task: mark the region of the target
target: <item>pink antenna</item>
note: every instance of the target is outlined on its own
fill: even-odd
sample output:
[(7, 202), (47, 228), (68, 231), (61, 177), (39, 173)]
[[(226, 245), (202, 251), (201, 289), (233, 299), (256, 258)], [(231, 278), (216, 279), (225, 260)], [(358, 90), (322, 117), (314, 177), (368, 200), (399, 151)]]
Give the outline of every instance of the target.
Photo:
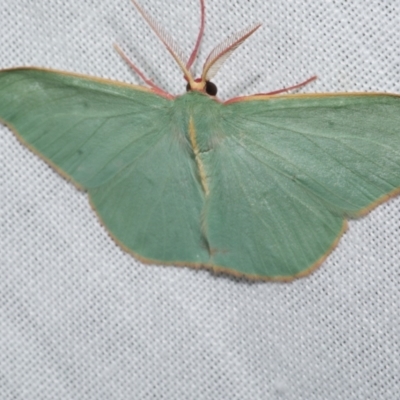
[(212, 50), (205, 62), (203, 67), (203, 71), (201, 76), (203, 81), (207, 81), (212, 79), (218, 71), (222, 65), (237, 48), (250, 36), (262, 25), (258, 23), (256, 23), (243, 30), (232, 35), (226, 39)]
[[(160, 25), (155, 21), (153, 17), (146, 12), (137, 2), (136, 0), (131, 0), (134, 5), (156, 35), (160, 39), (174, 59), (184, 74), (185, 79), (193, 86), (197, 84), (183, 61), (184, 57), (182, 52), (176, 44)], [(166, 92), (155, 84), (155, 83), (144, 75), (140, 70), (129, 58), (117, 44), (113, 46), (123, 59), (155, 93), (170, 99), (175, 97)], [(196, 45), (191, 57), (195, 58), (204, 30), (204, 0), (200, 0), (201, 4), (202, 20), (198, 39), (197, 40)]]
[(152, 30), (165, 46), (168, 51), (174, 59), (182, 71), (189, 82), (195, 82), (190, 72), (187, 68), (183, 60), (185, 58), (182, 52), (173, 40), (171, 36), (163, 29), (161, 25), (157, 23), (153, 17), (149, 14), (140, 6), (136, 0), (131, 0), (134, 5), (139, 12)]
[(200, 0), (201, 14), (201, 20), (200, 27), (197, 39), (194, 48), (186, 65), (186, 68), (189, 70), (197, 56), (204, 32), (205, 22), (205, 2), (204, 0)]

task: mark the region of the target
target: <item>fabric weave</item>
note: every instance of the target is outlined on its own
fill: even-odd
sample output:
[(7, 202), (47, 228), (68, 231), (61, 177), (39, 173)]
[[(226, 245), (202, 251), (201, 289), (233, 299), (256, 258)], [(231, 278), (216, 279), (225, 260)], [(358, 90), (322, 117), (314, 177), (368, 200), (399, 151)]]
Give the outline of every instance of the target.
[[(310, 276), (287, 284), (249, 282), (186, 268), (143, 265), (118, 247), (109, 237), (88, 204), (87, 197), (19, 143), (10, 130), (0, 124), (0, 399), (309, 399), (400, 399), (400, 198), (394, 198), (358, 221), (353, 221), (338, 246), (324, 264)], [(297, 0), (274, 2), (247, 0), (223, 1), (207, 0), (206, 33), (196, 67), (198, 74), (209, 51), (227, 36), (259, 20), (264, 26), (227, 61), (214, 80), (221, 98), (275, 90), (318, 75), (318, 80), (305, 88), (302, 92), (386, 91), (400, 94), (400, 1)], [(186, 84), (176, 65), (127, 0), (84, 0), (77, 2), (65, 0), (2, 0), (0, 10), (0, 67), (37, 66), (141, 83), (111, 47), (117, 41), (154, 82), (173, 94), (183, 93)], [(195, 41), (199, 22), (198, 0), (165, 1), (143, 0), (139, 1), (169, 32), (188, 56)]]

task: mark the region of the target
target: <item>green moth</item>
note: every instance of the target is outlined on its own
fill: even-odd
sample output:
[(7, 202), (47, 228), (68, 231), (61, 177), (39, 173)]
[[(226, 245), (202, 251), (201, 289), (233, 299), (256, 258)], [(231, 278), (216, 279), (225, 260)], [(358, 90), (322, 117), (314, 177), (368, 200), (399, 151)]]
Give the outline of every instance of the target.
[(201, 77), (195, 79), (190, 70), (198, 51), (204, 28), (204, 0), (200, 0), (202, 15), (198, 38), (188, 62), (184, 62), (179, 49), (152, 18), (133, 0), (136, 7), (162, 41), (181, 69), (187, 82), (187, 93), (174, 97), (147, 79), (116, 45), (117, 51), (148, 86), (144, 87), (57, 71), (32, 68), (20, 68), (0, 71), (0, 118), (20, 140), (79, 188), (86, 191), (99, 218), (116, 242), (140, 260), (151, 263), (202, 267), (252, 279), (287, 280), (306, 275), (322, 263), (335, 246), (346, 229), (347, 219), (362, 216), (379, 204), (400, 192), (400, 96), (377, 93), (286, 95), (280, 93), (302, 86), (312, 80), (275, 92), (235, 98), (222, 103), (216, 96), (216, 87), (211, 81), (222, 64), (237, 47), (260, 26), (255, 25), (229, 38), (214, 49), (205, 61)]

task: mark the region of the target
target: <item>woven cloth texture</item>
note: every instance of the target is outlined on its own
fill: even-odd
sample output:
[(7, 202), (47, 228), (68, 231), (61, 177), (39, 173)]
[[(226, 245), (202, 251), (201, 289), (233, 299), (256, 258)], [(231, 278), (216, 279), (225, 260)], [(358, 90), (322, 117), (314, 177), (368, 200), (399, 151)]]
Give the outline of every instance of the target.
[[(212, 274), (204, 270), (144, 265), (122, 250), (110, 238), (91, 209), (86, 196), (18, 142), (11, 131), (0, 124), (0, 399), (25, 399), (285, 399), (296, 400), (331, 399), (400, 399), (400, 197), (388, 201), (360, 220), (350, 222), (349, 229), (327, 261), (310, 276), (287, 284), (250, 282)], [(198, 73), (208, 52), (228, 35), (258, 21), (264, 26), (236, 51), (215, 77), (221, 99), (282, 88), (317, 75), (319, 80), (304, 88), (302, 92), (331, 92), (372, 91), (400, 93), (400, 2), (396, 0), (294, 0), (272, 1), (243, 0), (227, 1), (208, 0), (205, 36), (196, 67)], [(0, 0), (0, 67), (39, 66), (135, 83), (141, 83), (113, 49), (113, 43), (118, 42), (149, 77), (172, 94), (182, 93), (186, 85), (177, 66), (128, 0)], [(189, 55), (196, 38), (200, 15), (198, 0), (140, 0), (141, 4), (152, 14)]]

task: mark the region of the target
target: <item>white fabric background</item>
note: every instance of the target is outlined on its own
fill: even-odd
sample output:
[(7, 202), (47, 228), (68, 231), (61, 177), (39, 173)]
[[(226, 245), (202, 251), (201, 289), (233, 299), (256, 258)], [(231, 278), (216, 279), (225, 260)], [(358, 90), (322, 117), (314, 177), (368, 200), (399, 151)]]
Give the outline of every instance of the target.
[[(114, 244), (92, 211), (85, 196), (24, 147), (4, 125), (0, 128), (0, 399), (400, 399), (400, 197), (391, 200), (360, 220), (354, 221), (328, 260), (313, 275), (290, 284), (254, 283), (186, 268), (151, 266), (141, 264)], [(258, 20), (264, 25), (226, 64), (214, 80), (222, 98), (277, 89), (317, 74), (320, 79), (303, 90), (311, 92), (338, 91), (386, 91), (400, 93), (400, 2), (396, 0), (299, 0), (269, 1), (243, 0), (227, 1), (207, 0), (207, 29), (197, 68), (212, 47), (228, 35)], [(139, 83), (111, 46), (116, 40), (157, 83), (172, 93), (181, 93), (186, 85), (173, 61), (146, 26), (128, 0), (0, 0), (0, 68), (29, 65), (65, 70)], [(198, 0), (140, 0), (189, 54), (195, 39), (199, 17)]]

